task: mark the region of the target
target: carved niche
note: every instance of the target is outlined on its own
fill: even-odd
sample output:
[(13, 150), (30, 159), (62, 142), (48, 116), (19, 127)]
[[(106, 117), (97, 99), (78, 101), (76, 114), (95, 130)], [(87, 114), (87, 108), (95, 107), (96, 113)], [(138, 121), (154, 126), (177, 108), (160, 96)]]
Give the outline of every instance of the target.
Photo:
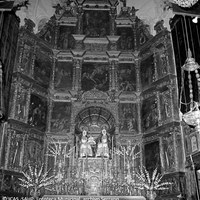
[(163, 166), (166, 172), (171, 172), (175, 170), (175, 154), (174, 143), (173, 134), (170, 133), (163, 136), (162, 140), (163, 150), (163, 161), (164, 166)]
[(161, 122), (162, 123), (164, 123), (168, 121), (172, 118), (172, 109), (171, 100), (172, 102), (170, 91), (166, 86), (165, 89), (164, 87), (162, 92), (161, 90), (160, 97), (160, 103), (159, 101), (160, 106)]

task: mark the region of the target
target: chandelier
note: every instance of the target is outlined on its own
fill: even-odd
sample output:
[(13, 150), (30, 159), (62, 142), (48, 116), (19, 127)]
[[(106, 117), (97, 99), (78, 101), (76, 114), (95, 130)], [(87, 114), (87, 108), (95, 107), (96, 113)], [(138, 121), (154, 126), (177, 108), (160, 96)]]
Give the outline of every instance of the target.
[(172, 0), (172, 3), (174, 3), (181, 7), (183, 7), (187, 8), (191, 7), (197, 3), (199, 1), (197, 0)]
[[(200, 112), (199, 108), (200, 104), (197, 96), (199, 96), (200, 88), (200, 76), (199, 71), (200, 67), (199, 65), (192, 56), (191, 50), (190, 50), (189, 46), (189, 42), (187, 29), (187, 25), (186, 20), (184, 15), (184, 19), (186, 34), (186, 40), (188, 48), (188, 52), (187, 58), (184, 65), (182, 67), (182, 80), (181, 87), (180, 103), (185, 105), (186, 112), (182, 115), (183, 120), (189, 125), (194, 126), (196, 130), (200, 133)], [(184, 103), (182, 102), (183, 97), (185, 97)]]

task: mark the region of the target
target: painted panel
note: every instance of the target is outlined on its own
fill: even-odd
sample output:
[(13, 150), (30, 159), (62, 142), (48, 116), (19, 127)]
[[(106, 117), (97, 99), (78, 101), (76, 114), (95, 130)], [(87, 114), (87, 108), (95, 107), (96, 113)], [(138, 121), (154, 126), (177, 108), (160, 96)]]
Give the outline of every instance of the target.
[(43, 144), (33, 139), (28, 139), (28, 140), (25, 147), (24, 161), (22, 162), (26, 163), (30, 162), (33, 163), (37, 163), (38, 165), (42, 165), (44, 156), (43, 151)]
[(59, 91), (60, 92), (65, 92), (72, 89), (73, 79), (73, 64), (68, 62), (58, 62), (56, 63), (55, 74), (55, 79), (54, 86), (55, 90)]
[(21, 72), (28, 76), (31, 76), (31, 62), (32, 60), (31, 58), (32, 54), (31, 56), (31, 51), (32, 49), (30, 45), (25, 43), (24, 46), (22, 58), (21, 63)]
[(119, 43), (118, 44), (118, 48), (121, 50), (133, 50), (134, 48), (134, 40), (132, 28), (128, 28), (124, 27), (122, 28), (118, 28), (117, 31), (117, 35), (120, 35)]
[(153, 128), (157, 126), (158, 124), (158, 114), (157, 101), (156, 97), (150, 97), (152, 98), (145, 99), (142, 103), (141, 117), (142, 121), (142, 127), (143, 131), (145, 131), (151, 128)]
[(34, 79), (42, 85), (42, 86), (47, 87), (48, 87), (50, 79), (51, 74), (51, 70), (52, 66), (51, 59), (46, 55), (39, 51), (39, 52), (36, 53), (36, 56), (34, 70)]
[(142, 88), (146, 88), (149, 87), (154, 80), (155, 78), (155, 73), (154, 62), (154, 58), (152, 54), (151, 56), (141, 61), (141, 80)]
[(87, 91), (95, 88), (102, 91), (108, 91), (109, 89), (109, 66), (108, 64), (96, 63), (84, 63), (82, 67), (82, 80), (81, 78), (82, 89), (83, 91)]
[(83, 32), (86, 36), (91, 37), (104, 37), (107, 35), (109, 35), (109, 12), (107, 11), (89, 10), (88, 10), (84, 12), (83, 19)]
[(120, 130), (123, 131), (135, 134), (136, 134), (138, 130), (137, 126), (138, 126), (137, 118), (138, 119), (137, 109), (137, 105), (132, 103), (120, 103), (119, 107), (120, 123)]
[(119, 65), (118, 74), (118, 78), (119, 90), (126, 91), (136, 91), (136, 71), (133, 64), (130, 64), (124, 63)]
[(65, 134), (70, 131), (71, 107), (71, 103), (67, 102), (54, 102), (53, 105), (52, 113), (51, 124), (51, 132), (61, 133), (65, 133)]
[(145, 153), (145, 165), (147, 170), (151, 173), (152, 173), (154, 169), (158, 168), (159, 173), (161, 170), (160, 154), (159, 141), (155, 141), (151, 143), (145, 145), (144, 149)]
[(45, 131), (46, 127), (47, 108), (47, 103), (46, 99), (45, 99), (34, 94), (31, 94), (30, 103), (29, 113), (28, 122), (31, 125), (37, 128), (42, 131)]
[(71, 26), (61, 26), (60, 28), (60, 32), (57, 43), (58, 48), (61, 49), (65, 50), (69, 49), (73, 47), (74, 43), (72, 35), (73, 34), (75, 33), (75, 28)]

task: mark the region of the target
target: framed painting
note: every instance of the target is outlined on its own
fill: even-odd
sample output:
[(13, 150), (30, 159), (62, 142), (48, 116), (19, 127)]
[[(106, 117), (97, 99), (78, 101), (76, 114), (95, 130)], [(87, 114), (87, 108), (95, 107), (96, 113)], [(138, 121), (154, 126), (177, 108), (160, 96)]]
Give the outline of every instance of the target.
[(122, 27), (124, 28), (117, 28), (117, 35), (121, 36), (120, 37), (118, 45), (118, 48), (121, 50), (133, 50), (134, 48), (134, 39), (133, 34), (134, 36), (132, 28), (126, 27)]
[(120, 127), (120, 131), (127, 132), (135, 134), (137, 133), (138, 129), (137, 125), (138, 125), (137, 119), (138, 119), (137, 109), (137, 105), (132, 103), (120, 103), (119, 106), (119, 111)]
[(28, 76), (31, 76), (31, 72), (32, 68), (31, 70), (32, 53), (31, 53), (33, 50), (31, 46), (32, 45), (30, 45), (26, 43), (25, 43), (23, 47), (23, 53), (21, 61), (21, 67), (20, 71), (24, 74)]
[(107, 11), (89, 10), (88, 11), (87, 9), (84, 13), (83, 18), (83, 32), (86, 36), (91, 37), (105, 37), (107, 34), (108, 36), (110, 31), (109, 27), (109, 23), (110, 21), (109, 12)]
[(56, 91), (61, 92), (65, 92), (72, 89), (73, 79), (73, 64), (69, 62), (57, 62), (56, 64), (55, 71), (54, 88)]
[(152, 55), (148, 57), (141, 61), (141, 68), (140, 66), (141, 72), (140, 71), (141, 75), (141, 80), (142, 88), (146, 88), (149, 87), (154, 80), (155, 78), (155, 71), (154, 62), (154, 58), (153, 53)]
[(58, 49), (62, 49), (65, 50), (73, 48), (74, 42), (72, 34), (75, 34), (75, 27), (71, 26), (61, 26), (59, 31), (59, 35), (57, 43)]
[(30, 101), (29, 111), (28, 122), (31, 125), (42, 131), (45, 131), (46, 129), (47, 110), (47, 101), (46, 99), (35, 94), (31, 94)]
[(144, 146), (145, 162), (146, 169), (151, 173), (157, 168), (160, 173), (161, 171), (161, 167), (160, 152), (159, 141), (156, 141), (149, 143)]
[(103, 91), (108, 91), (109, 89), (109, 65), (105, 63), (83, 63), (82, 68), (82, 70), (81, 87), (83, 91), (88, 91), (94, 89), (94, 88)]
[(119, 64), (118, 73), (118, 78), (119, 90), (124, 91), (128, 91), (133, 92), (131, 91), (136, 91), (136, 72), (135, 68), (133, 64), (123, 63), (124, 64)]
[(26, 142), (24, 158), (24, 163), (30, 162), (34, 164), (37, 163), (38, 165), (42, 165), (43, 162), (44, 164), (44, 147), (43, 143), (42, 143), (37, 140), (31, 138)]
[(36, 54), (35, 64), (34, 69), (34, 79), (43, 86), (46, 87), (50, 86), (49, 85), (51, 73), (52, 63), (51, 59), (44, 53), (39, 51)]
[(154, 95), (153, 97), (143, 100), (142, 105), (141, 111), (142, 127), (143, 131), (145, 131), (152, 128), (156, 127), (158, 124), (158, 110), (157, 99)]
[(54, 101), (52, 110), (51, 127), (51, 132), (58, 133), (65, 133), (65, 134), (70, 131), (71, 113), (71, 103), (69, 102), (55, 102)]

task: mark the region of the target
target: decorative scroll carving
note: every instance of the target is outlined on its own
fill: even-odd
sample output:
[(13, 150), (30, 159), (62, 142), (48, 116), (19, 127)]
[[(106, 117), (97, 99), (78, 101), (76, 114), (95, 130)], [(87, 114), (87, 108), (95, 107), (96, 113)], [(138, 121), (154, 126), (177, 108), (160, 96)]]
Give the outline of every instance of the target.
[(91, 90), (84, 93), (83, 92), (82, 99), (83, 101), (92, 100), (100, 101), (102, 100), (107, 101), (109, 97), (108, 97), (107, 93), (101, 91), (95, 88)]

